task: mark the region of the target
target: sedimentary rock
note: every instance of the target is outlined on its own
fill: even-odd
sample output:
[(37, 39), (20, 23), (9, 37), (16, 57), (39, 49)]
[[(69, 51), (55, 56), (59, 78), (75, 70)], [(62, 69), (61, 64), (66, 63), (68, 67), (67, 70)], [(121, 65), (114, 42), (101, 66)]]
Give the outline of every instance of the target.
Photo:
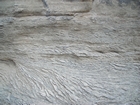
[(140, 103), (140, 26), (139, 1), (134, 0), (94, 0), (93, 5), (91, 0), (82, 2), (82, 0), (76, 1), (66, 1), (60, 0), (60, 1), (59, 5), (55, 5), (59, 2), (58, 0), (48, 0), (47, 3), (48, 7), (40, 0), (1, 0), (0, 3), (0, 77), (0, 104), (3, 105), (139, 105)]

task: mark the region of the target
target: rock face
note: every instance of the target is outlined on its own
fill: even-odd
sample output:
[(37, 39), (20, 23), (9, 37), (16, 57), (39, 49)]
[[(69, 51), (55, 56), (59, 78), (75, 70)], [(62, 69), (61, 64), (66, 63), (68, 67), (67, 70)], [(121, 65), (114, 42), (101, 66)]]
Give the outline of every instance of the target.
[(0, 13), (1, 15), (5, 15), (17, 17), (30, 16), (35, 16), (56, 15), (61, 15), (59, 16), (66, 15), (73, 15), (74, 13), (81, 12), (87, 12), (91, 10), (92, 6), (92, 0), (84, 0), (86, 1), (80, 0), (73, 0), (75, 1), (67, 0), (10, 0), (12, 1), (6, 0), (1, 0), (0, 3)]
[(82, 1), (82, 0), (42, 0), (1, 0), (0, 3), (0, 105), (139, 105), (140, 103), (140, 10), (140, 0), (94, 0), (94, 2), (87, 0)]

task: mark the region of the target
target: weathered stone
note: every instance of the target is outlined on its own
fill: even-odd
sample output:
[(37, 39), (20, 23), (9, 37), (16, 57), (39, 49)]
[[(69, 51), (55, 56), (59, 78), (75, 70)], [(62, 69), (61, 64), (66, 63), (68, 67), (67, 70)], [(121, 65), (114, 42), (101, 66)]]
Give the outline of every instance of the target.
[[(134, 0), (127, 2), (124, 0), (95, 0), (92, 5), (92, 1), (70, 0), (59, 1), (55, 0), (41, 1), (43, 0), (1, 0), (0, 3), (0, 77), (0, 105), (139, 105), (140, 103), (140, 36), (139, 2)], [(137, 8), (130, 8), (134, 6)]]
[(14, 0), (8, 1), (10, 0), (5, 0), (3, 1), (4, 0), (0, 1), (0, 14), (2, 15), (15, 16), (17, 17), (37, 15), (38, 16), (45, 15), (49, 16), (47, 15), (73, 15), (75, 13), (83, 12), (87, 12), (91, 10), (92, 6), (92, 0), (88, 0), (82, 1), (83, 0), (78, 0), (74, 2), (75, 1), (55, 0)]

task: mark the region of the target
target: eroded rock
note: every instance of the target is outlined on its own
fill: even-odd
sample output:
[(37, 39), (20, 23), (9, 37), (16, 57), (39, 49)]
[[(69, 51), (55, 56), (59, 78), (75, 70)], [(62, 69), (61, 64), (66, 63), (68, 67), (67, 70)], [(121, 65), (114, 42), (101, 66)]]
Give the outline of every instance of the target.
[[(74, 1), (64, 0), (48, 0), (47, 2), (44, 0), (45, 4), (40, 0), (10, 0), (12, 1), (2, 0), (0, 2), (0, 79), (0, 104), (3, 105), (73, 105), (127, 105), (139, 105), (140, 101), (140, 59), (139, 55), (140, 51), (139, 35), (140, 31), (139, 9), (138, 2), (133, 1), (126, 3), (127, 5), (120, 6), (120, 0), (113, 1), (105, 0), (95, 0), (91, 10), (92, 1), (84, 1), (78, 0)], [(132, 4), (136, 6), (136, 8), (131, 8)]]

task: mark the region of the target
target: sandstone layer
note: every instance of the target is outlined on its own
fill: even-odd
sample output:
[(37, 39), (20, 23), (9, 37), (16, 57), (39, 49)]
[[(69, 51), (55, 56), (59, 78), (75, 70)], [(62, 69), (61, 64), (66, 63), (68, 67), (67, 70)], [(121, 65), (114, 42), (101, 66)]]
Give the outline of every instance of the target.
[(0, 0), (0, 105), (140, 105), (140, 0), (94, 0), (93, 3), (89, 0), (86, 1), (78, 0), (56, 0)]

